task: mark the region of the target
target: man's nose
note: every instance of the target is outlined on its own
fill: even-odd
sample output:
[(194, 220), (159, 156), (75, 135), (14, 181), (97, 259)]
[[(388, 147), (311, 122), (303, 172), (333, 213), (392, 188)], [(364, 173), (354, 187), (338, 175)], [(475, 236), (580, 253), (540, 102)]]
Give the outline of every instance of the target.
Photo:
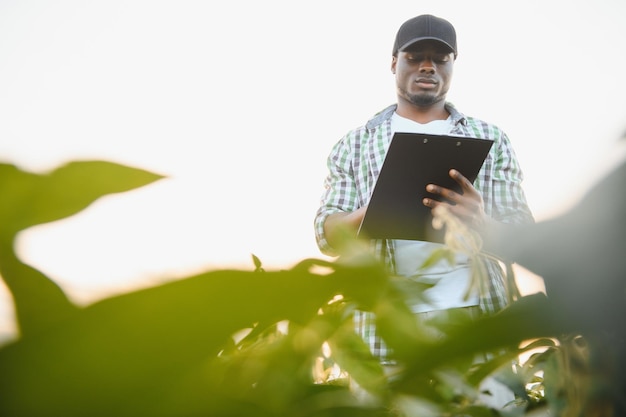
[(433, 61), (430, 59), (424, 59), (420, 64), (420, 69), (419, 69), (421, 73), (434, 73), (435, 69)]

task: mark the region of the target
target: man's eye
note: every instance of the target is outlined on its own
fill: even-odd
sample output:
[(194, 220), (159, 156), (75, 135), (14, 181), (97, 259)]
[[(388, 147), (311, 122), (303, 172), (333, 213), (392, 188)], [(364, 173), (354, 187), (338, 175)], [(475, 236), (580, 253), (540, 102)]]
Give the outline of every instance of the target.
[(423, 56), (415, 54), (408, 54), (406, 57), (408, 61), (415, 62), (421, 61), (424, 59)]
[(420, 62), (426, 59), (429, 59), (438, 64), (442, 64), (448, 62), (450, 58), (449, 54), (438, 54), (430, 56), (425, 56), (421, 54), (413, 54), (409, 53), (405, 55), (408, 62)]

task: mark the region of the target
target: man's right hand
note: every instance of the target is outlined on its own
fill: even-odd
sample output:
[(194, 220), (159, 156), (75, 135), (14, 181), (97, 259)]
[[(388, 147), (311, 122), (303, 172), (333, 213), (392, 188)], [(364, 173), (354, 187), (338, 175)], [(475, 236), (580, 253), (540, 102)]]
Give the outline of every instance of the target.
[(334, 213), (328, 216), (324, 224), (324, 230), (328, 244), (336, 250), (341, 250), (341, 249), (347, 241), (355, 240), (357, 232), (366, 212), (367, 206), (364, 206), (353, 212), (342, 212)]

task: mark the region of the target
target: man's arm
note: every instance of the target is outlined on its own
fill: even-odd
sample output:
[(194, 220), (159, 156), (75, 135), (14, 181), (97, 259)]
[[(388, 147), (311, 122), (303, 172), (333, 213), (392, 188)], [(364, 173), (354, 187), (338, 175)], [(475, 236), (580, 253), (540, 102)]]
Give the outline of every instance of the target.
[(365, 214), (366, 207), (362, 207), (353, 212), (339, 212), (331, 214), (327, 217), (324, 223), (324, 233), (326, 237), (326, 240), (331, 247), (340, 252), (345, 243), (355, 239), (359, 227)]

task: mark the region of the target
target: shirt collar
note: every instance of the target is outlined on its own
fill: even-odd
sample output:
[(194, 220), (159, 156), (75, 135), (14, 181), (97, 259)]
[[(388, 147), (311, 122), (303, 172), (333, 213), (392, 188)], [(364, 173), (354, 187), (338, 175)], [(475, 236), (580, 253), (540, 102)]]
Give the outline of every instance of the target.
[[(386, 121), (390, 119), (397, 107), (397, 104), (392, 104), (378, 113), (372, 118), (367, 122), (366, 127), (368, 130), (372, 129)], [(456, 109), (452, 103), (446, 102), (445, 105), (446, 110), (450, 113), (451, 117), (451, 122), (453, 126), (457, 126), (459, 124), (466, 126), (467, 122), (466, 117), (460, 112)]]

